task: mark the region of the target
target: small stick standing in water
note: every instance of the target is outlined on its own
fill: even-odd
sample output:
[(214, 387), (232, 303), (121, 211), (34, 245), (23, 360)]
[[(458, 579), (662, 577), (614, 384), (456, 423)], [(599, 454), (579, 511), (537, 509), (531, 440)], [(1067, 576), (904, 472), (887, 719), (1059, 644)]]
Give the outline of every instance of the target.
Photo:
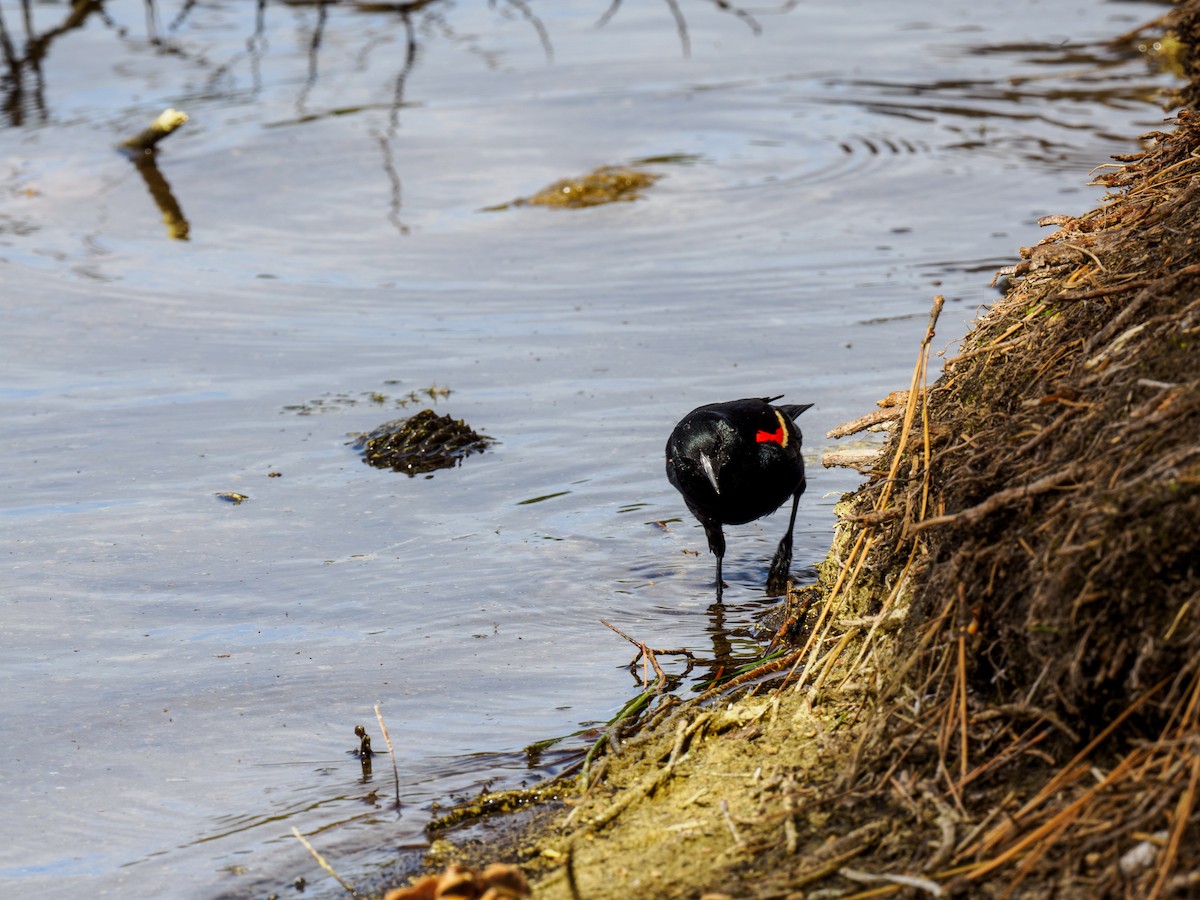
[(161, 113), (148, 127), (138, 134), (122, 142), (120, 146), (124, 149), (132, 151), (152, 152), (158, 142), (172, 133), (188, 121), (189, 117), (186, 113), (169, 107)]
[(388, 748), (392, 763), (395, 785), (395, 797), (396, 809), (399, 816), (402, 805), (400, 795), (398, 770), (393, 746), (381, 713), (380, 707), (376, 704), (374, 708), (376, 715)]
[(170, 108), (161, 113), (148, 127), (138, 134), (122, 142), (119, 146), (141, 174), (153, 199), (161, 212), (169, 237), (178, 240), (187, 240), (190, 232), (190, 226), (168, 183), (158, 168), (156, 160), (156, 145), (188, 121), (188, 116), (181, 111)]

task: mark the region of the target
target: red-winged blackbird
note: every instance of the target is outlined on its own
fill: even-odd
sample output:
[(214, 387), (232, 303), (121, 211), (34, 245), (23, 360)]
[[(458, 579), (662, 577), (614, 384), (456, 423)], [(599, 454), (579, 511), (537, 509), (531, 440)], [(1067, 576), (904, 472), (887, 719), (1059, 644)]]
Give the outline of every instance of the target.
[(666, 470), (668, 479), (681, 493), (689, 509), (704, 527), (711, 552), (716, 556), (717, 600), (722, 599), (722, 562), (726, 546), (722, 526), (743, 524), (775, 512), (790, 495), (794, 498), (788, 529), (779, 545), (768, 573), (767, 588), (772, 594), (784, 591), (791, 563), (793, 531), (799, 499), (806, 486), (801, 449), (802, 434), (793, 421), (812, 404), (771, 406), (779, 396), (711, 404), (694, 409), (678, 423), (666, 443)]

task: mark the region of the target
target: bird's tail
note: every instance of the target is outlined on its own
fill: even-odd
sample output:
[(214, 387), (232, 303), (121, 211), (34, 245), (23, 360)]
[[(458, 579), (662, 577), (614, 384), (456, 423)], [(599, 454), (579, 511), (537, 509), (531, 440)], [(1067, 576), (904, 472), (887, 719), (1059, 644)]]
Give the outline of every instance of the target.
[(793, 421), (802, 413), (812, 407), (813, 404), (784, 404), (776, 407)]

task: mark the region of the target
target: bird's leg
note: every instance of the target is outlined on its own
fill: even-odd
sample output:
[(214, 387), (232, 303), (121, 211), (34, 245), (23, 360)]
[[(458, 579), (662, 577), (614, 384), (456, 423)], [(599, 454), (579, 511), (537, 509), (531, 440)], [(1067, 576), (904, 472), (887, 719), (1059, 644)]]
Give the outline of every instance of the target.
[(701, 521), (705, 529), (710, 551), (716, 556), (716, 582), (717, 602), (721, 602), (723, 591), (722, 568), (723, 557), (725, 550), (725, 541), (722, 528), (719, 522), (707, 521)]
[(792, 509), (787, 532), (781, 540), (771, 564), (768, 574), (767, 583), (767, 592), (772, 595), (782, 594), (786, 590), (792, 561), (793, 533), (800, 497), (803, 490), (803, 486), (794, 496)]

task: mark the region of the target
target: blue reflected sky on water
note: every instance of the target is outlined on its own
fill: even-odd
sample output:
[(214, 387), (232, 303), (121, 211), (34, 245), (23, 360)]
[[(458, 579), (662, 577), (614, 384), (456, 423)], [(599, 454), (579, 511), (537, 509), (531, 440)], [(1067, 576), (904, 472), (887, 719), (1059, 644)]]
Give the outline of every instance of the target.
[[(601, 30), (586, 4), (538, 8), (553, 50), (508, 6), (432, 4), (409, 33), (401, 18), (342, 5), (265, 6), (259, 31), (252, 6), (152, 7), (126, 0), (53, 39), (38, 66), (11, 79), (0, 137), (0, 303), (5, 319), (0, 414), (7, 445), (0, 483), (9, 577), (0, 608), (4, 644), (1, 761), (10, 824), (0, 851), (0, 881), (29, 896), (52, 889), (200, 897), (264, 895), (302, 873), (323, 890), (323, 878), (288, 832), (298, 826), (349, 876), (398, 867), (395, 845), (420, 845), (432, 802), (533, 780), (563, 764), (555, 755), (528, 769), (523, 747), (610, 717), (636, 690), (627, 647), (600, 619), (655, 645), (754, 655), (765, 565), (785, 524), (782, 516), (730, 530), (725, 614), (710, 610), (712, 566), (702, 536), (662, 473), (662, 445), (675, 420), (700, 402), (771, 393), (816, 405), (801, 418), (811, 478), (797, 526), (796, 572), (825, 555), (837, 499), (857, 478), (818, 466), (827, 431), (907, 382), (933, 293), (949, 298), (935, 347), (952, 346), (980, 305), (992, 300), (991, 274), (1039, 236), (1038, 215), (1085, 211), (1100, 198), (1087, 173), (1163, 120), (1153, 92), (1171, 82), (1138, 53), (1103, 44), (1161, 8), (1143, 3), (1026, 2), (1008, 6), (810, 3), (760, 18), (761, 34), (708, 4), (687, 6), (689, 56), (664, 4), (627, 5)], [(493, 449), (425, 480), (362, 465), (350, 436), (431, 404), (497, 439)], [(484, 208), (529, 195), (559, 178), (644, 158), (661, 179), (642, 200), (579, 211)], [(147, 180), (113, 146), (170, 104), (186, 109), (192, 121), (161, 146), (157, 167), (188, 227), (188, 241), (172, 240)], [(403, 817), (385, 808), (391, 770), (366, 782), (349, 751), (359, 722), (376, 734), (373, 704), (381, 704), (399, 751)], [(20, 3), (3, 0), (0, 12), (19, 55), (28, 51)], [(65, 7), (31, 5), (36, 29), (52, 29)], [(401, 403), (435, 384), (451, 395)], [(251, 498), (236, 506), (214, 496), (230, 490)]]

